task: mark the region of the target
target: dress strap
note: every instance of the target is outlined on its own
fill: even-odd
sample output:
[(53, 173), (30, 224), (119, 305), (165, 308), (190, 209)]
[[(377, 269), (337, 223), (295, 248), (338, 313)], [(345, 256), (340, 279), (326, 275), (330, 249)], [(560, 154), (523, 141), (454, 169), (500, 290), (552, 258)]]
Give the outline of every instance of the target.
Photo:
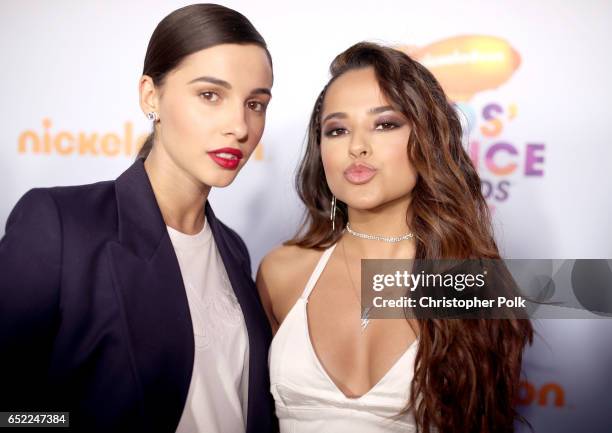
[(313, 272), (310, 277), (300, 298), (306, 300), (307, 300), (309, 296), (317, 282), (327, 263), (337, 244), (334, 244), (325, 250), (321, 256)]

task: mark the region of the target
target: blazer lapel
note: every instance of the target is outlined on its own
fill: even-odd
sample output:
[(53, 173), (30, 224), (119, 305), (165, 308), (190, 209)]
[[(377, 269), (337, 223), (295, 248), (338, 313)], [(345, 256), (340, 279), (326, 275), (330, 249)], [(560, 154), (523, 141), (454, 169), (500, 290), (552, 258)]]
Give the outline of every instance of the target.
[(134, 374), (142, 395), (142, 409), (146, 425), (146, 431), (174, 431), (178, 425), (185, 403), (191, 379), (194, 356), (194, 338), (190, 312), (178, 262), (150, 183), (144, 167), (143, 160), (139, 159), (117, 179), (115, 184), (118, 213), (119, 241), (107, 244), (112, 274), (131, 351), (130, 355)]
[(247, 433), (255, 433), (269, 430), (270, 415), (261, 413), (271, 407), (271, 395), (269, 391), (269, 377), (267, 361), (268, 355), (268, 349), (271, 339), (271, 331), (266, 317), (260, 302), (254, 282), (251, 276), (248, 259), (240, 249), (237, 240), (231, 239), (232, 233), (217, 220), (211, 207), (207, 201), (205, 209), (207, 221), (210, 225), (216, 245), (222, 259), (232, 286), (242, 310), (249, 336), (249, 377), (247, 427)]

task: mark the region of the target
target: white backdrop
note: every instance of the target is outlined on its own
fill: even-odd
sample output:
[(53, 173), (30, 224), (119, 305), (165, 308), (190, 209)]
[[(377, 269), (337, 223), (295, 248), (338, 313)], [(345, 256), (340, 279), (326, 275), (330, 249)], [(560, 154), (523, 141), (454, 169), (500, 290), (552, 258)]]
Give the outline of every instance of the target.
[[(612, 166), (611, 81), (612, 3), (604, 1), (515, 1), (511, 2), (467, 1), (391, 2), (313, 1), (290, 5), (284, 1), (222, 1), (246, 15), (266, 38), (274, 60), (275, 82), (261, 149), (229, 188), (214, 191), (209, 199), (218, 215), (241, 234), (250, 248), (254, 269), (267, 251), (293, 234), (302, 212), (293, 187), (294, 173), (303, 148), (307, 122), (314, 99), (328, 78), (327, 67), (335, 55), (359, 40), (372, 40), (401, 46), (413, 53), (441, 79), (447, 90), (459, 104), (470, 130), (470, 149), (480, 170), (494, 215), (498, 238), (505, 256), (520, 258), (612, 258), (612, 184), (608, 172)], [(0, 4), (0, 43), (2, 58), (0, 89), (0, 231), (17, 199), (31, 187), (87, 183), (114, 178), (132, 163), (137, 138), (148, 132), (149, 124), (139, 110), (137, 85), (148, 40), (159, 19), (187, 2), (150, 0), (146, 2), (92, 1), (37, 1)], [(539, 432), (612, 432), (612, 322), (605, 320), (544, 320), (535, 324), (541, 336), (526, 354), (521, 409)]]

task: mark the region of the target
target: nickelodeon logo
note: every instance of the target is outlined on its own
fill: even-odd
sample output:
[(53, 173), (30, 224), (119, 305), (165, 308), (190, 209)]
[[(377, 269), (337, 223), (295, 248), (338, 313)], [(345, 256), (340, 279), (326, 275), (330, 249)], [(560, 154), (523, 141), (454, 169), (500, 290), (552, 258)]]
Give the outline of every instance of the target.
[(467, 102), (478, 92), (496, 88), (507, 81), (520, 66), (521, 58), (517, 51), (505, 40), (497, 37), (480, 35), (463, 35), (449, 38), (435, 42), (424, 47), (404, 46), (399, 48), (429, 69), (438, 80), (451, 100), (458, 102)]
[[(124, 122), (122, 134), (112, 132), (106, 133), (88, 132), (52, 131), (52, 121), (46, 117), (42, 122), (43, 131), (27, 130), (20, 134), (18, 140), (18, 154), (33, 154), (71, 156), (69, 155), (86, 156), (84, 155), (109, 157), (126, 156), (132, 157), (137, 154), (147, 137), (149, 133), (134, 135), (132, 122)], [(260, 142), (253, 154), (254, 160), (263, 160), (263, 146)]]
[(533, 383), (526, 381), (521, 381), (519, 385), (519, 394), (516, 401), (516, 404), (521, 405), (532, 405), (536, 404), (543, 407), (550, 406), (559, 408), (566, 406), (565, 396), (565, 392), (562, 386), (557, 383), (547, 383), (538, 388)]
[(134, 139), (133, 126), (131, 122), (124, 123), (122, 134), (115, 133), (79, 132), (60, 131), (52, 133), (52, 121), (46, 117), (42, 122), (43, 129), (42, 133), (32, 130), (23, 131), (18, 137), (18, 152), (22, 154), (26, 153), (43, 154), (55, 154), (64, 156), (73, 155), (87, 155), (113, 157), (121, 155), (134, 156), (142, 146), (148, 134), (141, 134)]

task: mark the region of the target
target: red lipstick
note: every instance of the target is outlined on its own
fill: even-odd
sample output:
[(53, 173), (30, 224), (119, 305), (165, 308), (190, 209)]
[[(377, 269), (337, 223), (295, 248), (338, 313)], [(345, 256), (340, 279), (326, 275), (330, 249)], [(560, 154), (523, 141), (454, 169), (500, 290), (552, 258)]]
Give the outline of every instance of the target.
[(207, 152), (213, 161), (223, 168), (227, 169), (234, 170), (239, 166), (240, 161), (243, 157), (243, 153), (239, 149), (226, 147)]

